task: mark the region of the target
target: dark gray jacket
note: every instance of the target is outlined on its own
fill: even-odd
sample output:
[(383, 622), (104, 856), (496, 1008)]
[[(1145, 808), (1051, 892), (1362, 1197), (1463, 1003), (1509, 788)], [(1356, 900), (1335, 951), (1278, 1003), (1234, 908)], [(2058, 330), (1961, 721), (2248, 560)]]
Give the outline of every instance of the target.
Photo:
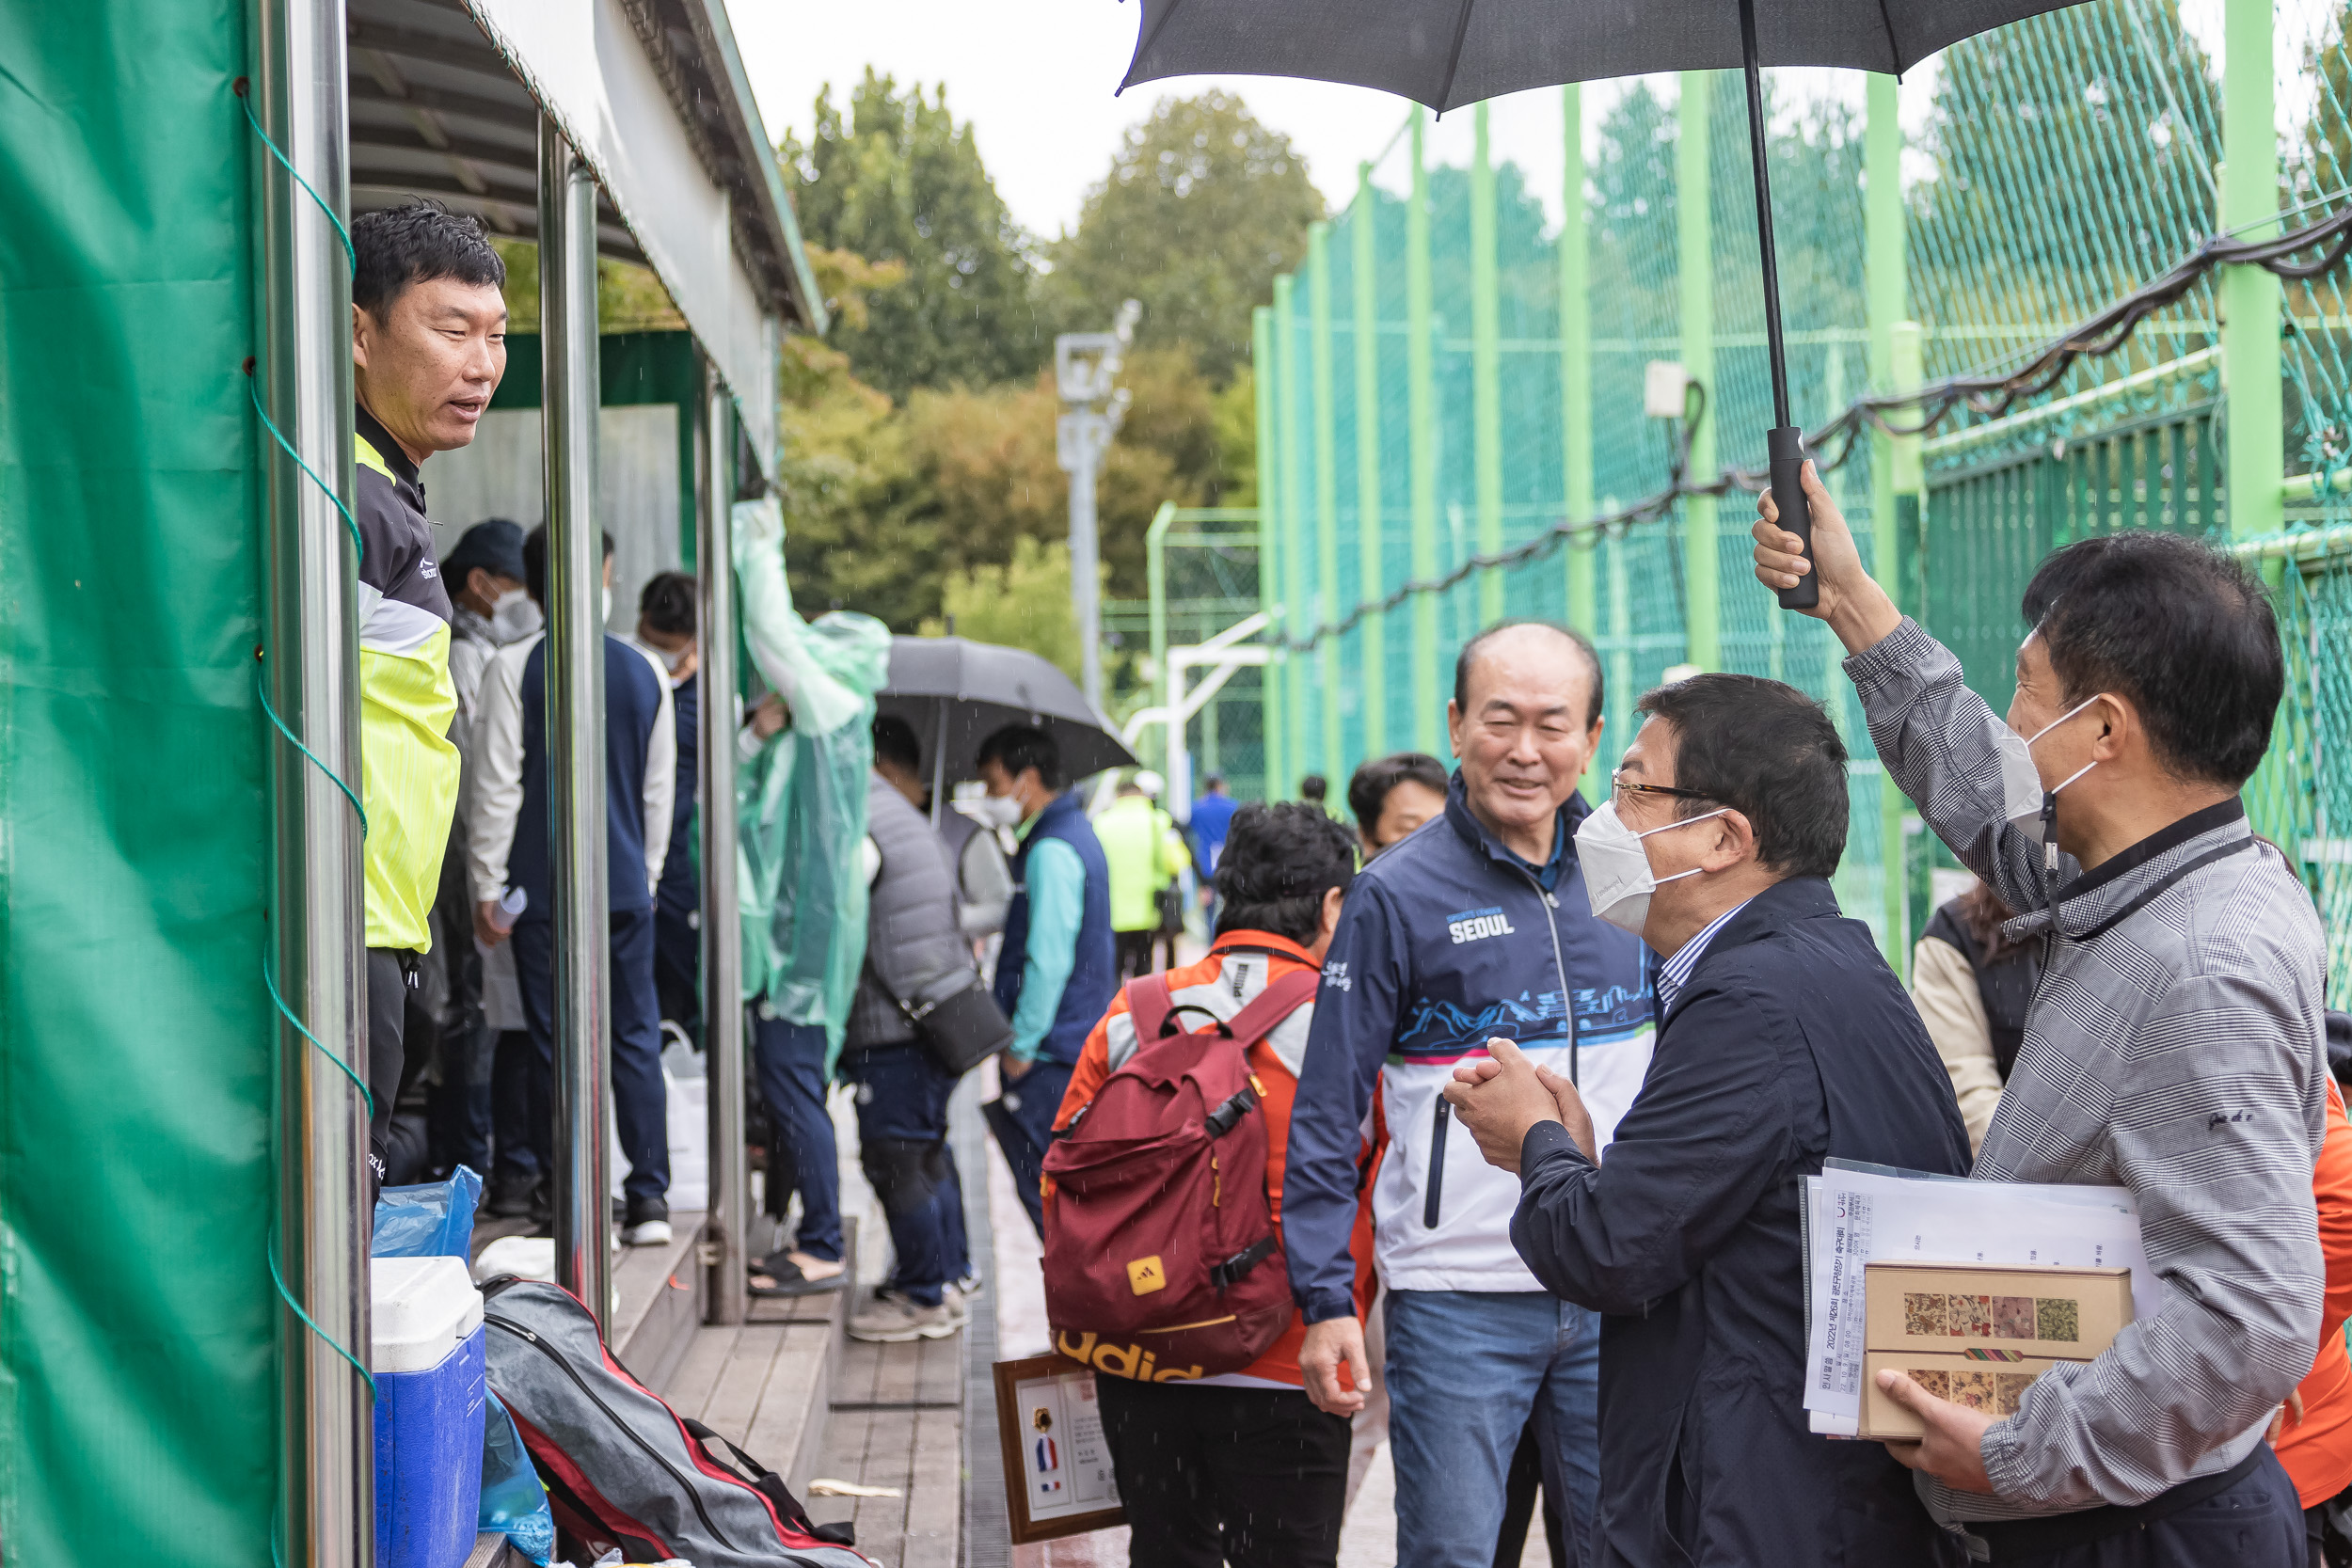
[(958, 927), (955, 878), (943, 839), (898, 791), (877, 776), (868, 779), (868, 838), (881, 857), (869, 901), (866, 958), (847, 1024), (844, 1048), (853, 1050), (913, 1040), (916, 1034), (897, 1003), (935, 1002), (956, 994), (977, 980), (969, 942)]

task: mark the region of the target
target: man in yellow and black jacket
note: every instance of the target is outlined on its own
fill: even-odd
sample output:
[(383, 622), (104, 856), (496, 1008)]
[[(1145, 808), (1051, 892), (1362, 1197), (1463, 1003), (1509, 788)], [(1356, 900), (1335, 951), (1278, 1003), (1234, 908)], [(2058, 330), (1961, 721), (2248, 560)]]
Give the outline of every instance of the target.
[(365, 881), (372, 1175), (381, 1184), (392, 1112), (403, 1083), (405, 996), (433, 937), (429, 923), (458, 793), (461, 761), (448, 733), (457, 705), (449, 668), (452, 603), (438, 570), (420, 468), (432, 453), (468, 445), (505, 369), (504, 267), (475, 220), (420, 203), (361, 216), (351, 226), (357, 262), (353, 286), (357, 524), (361, 543), (358, 591), (361, 707), (361, 796), (366, 813)]

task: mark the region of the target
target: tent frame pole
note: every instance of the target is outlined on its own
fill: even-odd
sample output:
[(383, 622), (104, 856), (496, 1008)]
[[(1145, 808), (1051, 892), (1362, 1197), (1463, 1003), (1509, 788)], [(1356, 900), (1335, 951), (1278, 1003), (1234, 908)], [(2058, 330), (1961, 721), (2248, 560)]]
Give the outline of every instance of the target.
[(539, 218), (547, 523), (545, 706), (553, 898), (553, 1200), (557, 1277), (604, 1326), (612, 1306), (612, 1228), (608, 1169), (610, 987), (601, 535), (596, 512), (596, 425), (599, 403), (596, 178), (552, 121), (542, 116), (539, 136)]
[(708, 1323), (731, 1327), (746, 1320), (749, 1180), (745, 1144), (744, 1010), (741, 987), (741, 925), (737, 911), (736, 622), (731, 529), (735, 422), (731, 397), (713, 366), (707, 371), (703, 438), (700, 445), (696, 549), (701, 601), (698, 613), (700, 715), (698, 729), (702, 884), (701, 926), (708, 1128)]
[[(279, 1533), (287, 1558), (323, 1568), (371, 1568), (374, 1542), (373, 1456), (368, 1388), (337, 1346), (369, 1356), (367, 1106), (347, 1077), (284, 1018), (277, 1016), (277, 1195), (279, 1269), (289, 1291), (323, 1331), (315, 1334), (288, 1310), (276, 1310), (279, 1376)], [(356, 785), (359, 778), (356, 561), (336, 499), (264, 437), (267, 499), (266, 675), (272, 705), (335, 775)], [(268, 753), (275, 824), (271, 963), (289, 1008), (364, 1076), (366, 1061), (362, 841), (357, 815), (326, 770), (273, 738)], [(353, 384), (348, 334), (350, 267), (328, 214), (258, 147), (267, 349), (253, 368), (272, 419), (305, 462), (347, 501), (354, 492)], [(337, 213), (348, 212), (348, 114), (344, 14), (341, 0), (270, 0), (255, 8), (254, 112), (296, 169)]]

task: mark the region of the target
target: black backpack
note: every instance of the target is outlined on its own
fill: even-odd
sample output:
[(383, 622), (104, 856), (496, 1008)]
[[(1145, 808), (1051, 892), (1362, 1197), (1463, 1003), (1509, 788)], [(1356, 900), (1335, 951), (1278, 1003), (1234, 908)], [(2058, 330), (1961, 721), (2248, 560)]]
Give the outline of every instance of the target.
[[(595, 1551), (617, 1545), (630, 1560), (689, 1560), (698, 1568), (879, 1568), (850, 1547), (848, 1526), (816, 1527), (778, 1476), (700, 1423), (683, 1418), (625, 1370), (605, 1347), (595, 1321), (579, 1300), (556, 1285), (504, 1275), (484, 1284), (487, 1384), (510, 1412), (545, 1485), (557, 1527)], [(729, 1465), (712, 1450), (723, 1443), (736, 1461)]]

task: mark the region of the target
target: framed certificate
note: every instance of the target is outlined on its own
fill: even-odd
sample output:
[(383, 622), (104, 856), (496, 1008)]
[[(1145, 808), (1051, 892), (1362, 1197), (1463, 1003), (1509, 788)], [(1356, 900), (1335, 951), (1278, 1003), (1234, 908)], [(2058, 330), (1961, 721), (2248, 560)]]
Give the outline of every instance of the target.
[(993, 1364), (993, 1369), (1011, 1543), (1021, 1544), (1089, 1532), (1124, 1524), (1095, 1396), (1095, 1373), (1083, 1364), (1055, 1354)]

